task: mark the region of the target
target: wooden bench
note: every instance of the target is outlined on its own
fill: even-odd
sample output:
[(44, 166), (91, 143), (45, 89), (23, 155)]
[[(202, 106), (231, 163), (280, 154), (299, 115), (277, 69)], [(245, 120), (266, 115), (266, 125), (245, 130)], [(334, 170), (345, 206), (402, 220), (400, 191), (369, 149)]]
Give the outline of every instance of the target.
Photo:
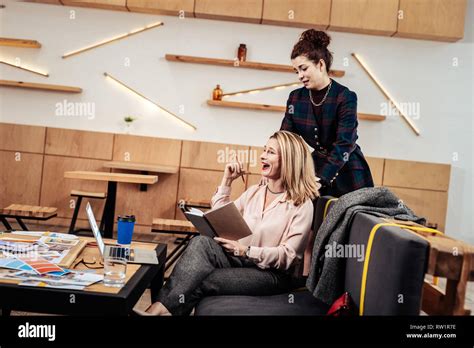
[[(77, 197), (75, 207), (71, 221), (69, 229), (69, 234), (77, 234), (77, 232), (85, 230), (90, 231), (86, 229), (75, 229), (75, 226), (79, 212), (83, 197), (84, 198), (101, 199), (105, 199), (107, 196), (107, 194), (103, 192), (91, 192), (75, 190), (71, 190), (70, 196)], [(100, 230), (102, 230), (103, 224), (104, 219), (102, 217), (101, 221), (101, 225)]]
[(57, 216), (57, 208), (53, 207), (47, 207), (27, 205), (17, 204), (12, 204), (7, 207), (0, 210), (0, 220), (3, 224), (7, 230), (13, 230), (12, 227), (6, 218), (15, 218), (19, 225), (23, 230), (28, 231), (28, 228), (22, 220), (39, 220), (44, 221)]
[(177, 206), (182, 207), (183, 205), (189, 208), (194, 208), (203, 209), (207, 210), (211, 208), (211, 205), (209, 201), (196, 201), (185, 199), (180, 199)]
[[(167, 219), (159, 218), (154, 218), (152, 224), (152, 232), (168, 234), (173, 234), (184, 235), (184, 238), (178, 237), (174, 243), (179, 245), (167, 256), (165, 271), (173, 265), (185, 250), (189, 242), (194, 236), (199, 235), (199, 233), (191, 222), (184, 220)], [(188, 199), (180, 199), (177, 205), (183, 212), (191, 208), (198, 208), (203, 210), (207, 210), (211, 208), (210, 202), (206, 201), (195, 201)]]
[(159, 218), (154, 218), (152, 224), (152, 232), (158, 233), (171, 234), (180, 234), (186, 236), (180, 240), (178, 246), (167, 256), (166, 261), (165, 271), (173, 265), (185, 250), (189, 242), (194, 236), (199, 234), (196, 229), (191, 222), (182, 220), (167, 219)]
[(164, 233), (168, 232), (172, 234), (181, 233), (190, 233), (194, 234), (198, 232), (192, 223), (188, 221), (180, 220), (169, 219), (155, 218), (152, 223), (152, 232), (160, 232)]

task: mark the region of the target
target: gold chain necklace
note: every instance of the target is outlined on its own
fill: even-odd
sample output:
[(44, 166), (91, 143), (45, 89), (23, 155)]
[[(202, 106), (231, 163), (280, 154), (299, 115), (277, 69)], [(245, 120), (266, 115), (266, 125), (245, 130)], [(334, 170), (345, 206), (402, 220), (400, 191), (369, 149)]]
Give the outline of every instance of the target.
[(281, 194), (285, 192), (285, 191), (278, 192), (274, 192), (270, 189), (269, 188), (267, 184), (267, 189), (270, 193), (275, 194)]
[(322, 105), (325, 101), (331, 88), (332, 84), (332, 80), (331, 80), (327, 91), (326, 92), (323, 98), (320, 103), (315, 103), (312, 96), (312, 91), (310, 88), (310, 99), (313, 105), (317, 107)]

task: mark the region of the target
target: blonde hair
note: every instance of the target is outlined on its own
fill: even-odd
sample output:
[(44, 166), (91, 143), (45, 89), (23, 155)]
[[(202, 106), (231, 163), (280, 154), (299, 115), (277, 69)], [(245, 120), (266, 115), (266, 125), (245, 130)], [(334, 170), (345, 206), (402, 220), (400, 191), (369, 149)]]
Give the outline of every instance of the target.
[(297, 206), (308, 199), (312, 200), (319, 196), (319, 188), (322, 186), (318, 183), (319, 179), (316, 177), (314, 163), (309, 149), (306, 143), (299, 135), (286, 131), (278, 131), (269, 138), (275, 139), (278, 143), (280, 148), (281, 164), (281, 176), (285, 190), (287, 191), (287, 198), (292, 201)]

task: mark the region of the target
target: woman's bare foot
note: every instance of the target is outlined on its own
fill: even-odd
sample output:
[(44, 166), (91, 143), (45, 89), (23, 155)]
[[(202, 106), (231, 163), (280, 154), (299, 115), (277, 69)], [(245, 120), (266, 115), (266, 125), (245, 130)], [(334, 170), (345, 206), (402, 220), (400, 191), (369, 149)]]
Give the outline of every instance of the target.
[(171, 314), (163, 304), (159, 302), (154, 302), (145, 312), (153, 315), (166, 316), (171, 316)]
[(137, 309), (133, 309), (133, 311), (137, 314), (141, 316), (171, 316), (171, 313), (167, 310), (165, 306), (159, 302), (154, 303), (148, 307), (146, 311), (139, 310)]

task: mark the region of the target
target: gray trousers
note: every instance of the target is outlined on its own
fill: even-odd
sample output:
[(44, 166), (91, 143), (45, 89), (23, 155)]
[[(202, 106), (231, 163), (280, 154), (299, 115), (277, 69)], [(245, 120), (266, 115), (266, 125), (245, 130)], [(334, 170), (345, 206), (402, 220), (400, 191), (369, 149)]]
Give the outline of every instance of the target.
[(168, 280), (158, 294), (158, 300), (169, 310), (172, 315), (189, 315), (202, 297), (216, 295), (271, 295), (288, 292), (291, 287), (291, 273), (272, 269), (263, 270), (259, 268), (250, 260), (232, 255), (227, 252), (213, 239), (205, 236), (197, 236), (192, 239), (175, 266)]

